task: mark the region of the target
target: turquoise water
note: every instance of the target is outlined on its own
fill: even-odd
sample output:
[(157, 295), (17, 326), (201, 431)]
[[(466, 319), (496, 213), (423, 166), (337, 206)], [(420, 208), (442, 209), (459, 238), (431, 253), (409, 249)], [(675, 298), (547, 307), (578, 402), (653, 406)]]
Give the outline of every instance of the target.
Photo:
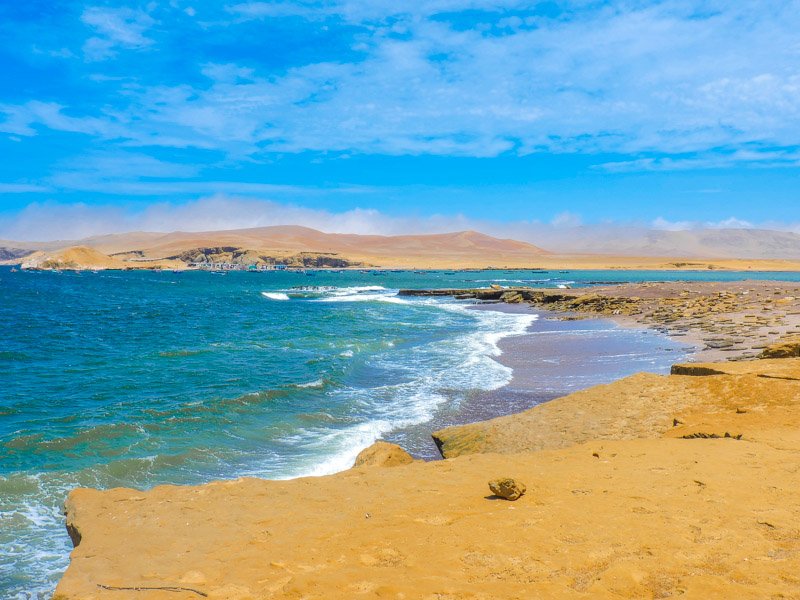
[[(583, 339), (589, 353), (592, 339), (613, 334), (616, 344), (629, 345), (645, 358), (660, 341), (639, 333), (536, 321), (535, 314), (475, 310), (453, 300), (397, 298), (398, 288), (486, 286), (490, 283), (548, 285), (635, 280), (768, 278), (799, 280), (798, 274), (595, 272), (356, 273), (200, 273), (113, 272), (91, 273), (12, 272), (3, 267), (0, 278), (0, 598), (48, 597), (67, 563), (70, 547), (60, 512), (64, 497), (71, 487), (152, 486), (161, 483), (196, 483), (245, 475), (278, 478), (329, 473), (349, 467), (358, 451), (380, 437), (426, 435), (436, 419), (458, 420), (504, 412), (502, 387), (511, 381), (513, 370), (497, 361), (500, 341), (529, 331), (542, 334), (540, 339)], [(577, 380), (582, 387), (643, 368), (624, 353), (612, 355), (597, 374)], [(553, 363), (564, 348), (541, 341), (538, 361)], [(508, 388), (507, 400), (517, 409), (535, 403), (526, 393)], [(543, 385), (549, 398), (571, 388), (555, 375)], [(647, 368), (664, 371), (672, 357), (647, 361)]]

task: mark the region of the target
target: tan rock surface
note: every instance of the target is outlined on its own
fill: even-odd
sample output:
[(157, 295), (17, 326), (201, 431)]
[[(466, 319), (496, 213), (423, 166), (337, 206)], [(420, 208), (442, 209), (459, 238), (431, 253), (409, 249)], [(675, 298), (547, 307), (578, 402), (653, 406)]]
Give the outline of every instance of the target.
[(396, 444), (390, 443), (383, 441), (378, 441), (360, 452), (357, 456), (354, 465), (355, 468), (366, 466), (393, 467), (411, 463), (414, 460), (408, 452)]
[(800, 357), (800, 336), (789, 336), (791, 337), (784, 338), (773, 344), (768, 345), (760, 354), (760, 358), (783, 358)]
[[(800, 370), (800, 359), (757, 361), (730, 374), (699, 376), (639, 375), (550, 402), (526, 413), (471, 426), (458, 451), (510, 451), (548, 449), (514, 454), (474, 454), (432, 463), (415, 462), (389, 469), (357, 468), (333, 476), (285, 481), (246, 479), (194, 487), (161, 486), (147, 492), (126, 489), (73, 491), (67, 503), (67, 521), (77, 545), (55, 600), (157, 599), (366, 598), (416, 599), (565, 598), (797, 598), (800, 583), (800, 381), (761, 375)], [(510, 504), (487, 496), (486, 482), (498, 473), (535, 486), (535, 491)], [(707, 366), (712, 371), (730, 369), (728, 364)]]
[[(593, 442), (562, 450), (510, 456), (478, 455), (433, 463), (417, 463), (392, 469), (358, 469), (325, 478), (274, 482), (249, 479), (197, 487), (159, 487), (145, 493), (124, 489), (102, 492), (78, 489), (69, 499), (82, 540), (55, 595), (56, 600), (137, 598), (149, 600), (202, 597), (196, 593), (146, 589), (158, 587), (186, 587), (216, 599), (307, 598), (521, 599), (538, 598), (660, 598), (680, 595), (687, 598), (792, 598), (800, 587), (800, 507), (798, 453), (745, 441), (664, 439)], [(547, 483), (513, 503), (486, 499), (486, 475), (501, 470), (523, 480)], [(139, 592), (107, 590), (98, 586), (140, 588)]]
[[(790, 415), (800, 414), (800, 359), (751, 361), (738, 368), (726, 363), (703, 365), (711, 371), (738, 370), (743, 374), (701, 376), (637, 374), (607, 385), (598, 386), (544, 403), (524, 412), (477, 423), (446, 428), (433, 434), (443, 456), (450, 458), (466, 454), (494, 452), (508, 454), (566, 447), (591, 440), (648, 438), (661, 436), (675, 428), (675, 420), (689, 424), (705, 422), (705, 415), (733, 417), (733, 424), (740, 425), (737, 434), (745, 430), (745, 410), (761, 413), (768, 411), (791, 411), (785, 424), (788, 429), (800, 425), (800, 419)], [(782, 426), (779, 419), (774, 426)]]

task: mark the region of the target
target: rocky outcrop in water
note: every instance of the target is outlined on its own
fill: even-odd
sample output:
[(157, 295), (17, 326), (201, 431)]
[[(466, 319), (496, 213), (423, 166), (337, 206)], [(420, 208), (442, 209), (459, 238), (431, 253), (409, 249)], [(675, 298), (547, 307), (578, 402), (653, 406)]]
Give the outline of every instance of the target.
[[(413, 296), (450, 296), (464, 300), (526, 303), (545, 310), (564, 314), (561, 318), (572, 319), (593, 316), (609, 317), (627, 323), (636, 323), (682, 339), (688, 343), (697, 346), (700, 358), (704, 360), (736, 360), (756, 358), (760, 354), (765, 357), (781, 356), (795, 356), (791, 338), (800, 328), (800, 285), (794, 282), (759, 281), (725, 282), (630, 283), (621, 285), (570, 290), (552, 290), (522, 287), (483, 289), (403, 290), (399, 294)], [(787, 343), (762, 354), (767, 347), (784, 338)]]

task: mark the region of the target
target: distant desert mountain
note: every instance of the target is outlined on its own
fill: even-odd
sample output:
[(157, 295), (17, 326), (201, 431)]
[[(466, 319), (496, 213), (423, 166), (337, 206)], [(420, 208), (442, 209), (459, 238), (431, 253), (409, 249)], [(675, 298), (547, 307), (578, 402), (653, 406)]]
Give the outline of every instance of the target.
[(168, 263), (188, 264), (226, 262), (242, 264), (286, 264), (291, 266), (320, 267), (374, 266), (433, 267), (456, 265), (483, 266), (536, 266), (536, 260), (549, 253), (532, 244), (508, 239), (500, 239), (473, 231), (439, 234), (390, 236), (325, 233), (301, 226), (276, 226), (251, 229), (194, 233), (185, 232), (163, 233), (137, 232), (99, 236), (73, 242), (59, 242), (63, 246), (53, 250), (54, 244), (26, 244), (29, 249), (39, 249), (26, 261), (32, 264), (55, 262), (94, 265), (103, 258), (120, 266), (143, 266)]
[(691, 258), (786, 259), (800, 259), (800, 235), (792, 232), (754, 229), (697, 229), (681, 231), (669, 231), (613, 226), (583, 226), (564, 230), (554, 230), (535, 234), (547, 247), (558, 253), (580, 253), (625, 256)]
[(193, 233), (179, 232), (164, 234), (138, 232), (89, 238), (80, 242), (109, 254), (140, 250), (150, 257), (167, 258), (190, 249), (207, 246), (232, 246), (257, 250), (276, 250), (298, 252), (346, 253), (365, 256), (429, 255), (436, 253), (475, 255), (475, 253), (491, 252), (503, 255), (527, 256), (545, 254), (544, 250), (528, 243), (492, 237), (475, 231), (438, 234), (389, 236), (327, 233), (301, 226), (273, 226), (250, 229)]
[[(518, 235), (537, 241), (553, 252), (527, 242), (500, 238), (473, 231), (437, 234), (389, 236), (327, 233), (301, 226), (279, 226), (207, 232), (178, 232), (168, 233), (136, 232), (98, 236), (70, 242), (0, 242), (0, 262), (47, 266), (41, 268), (184, 268), (195, 264), (282, 265), (293, 267), (315, 267), (462, 268), (502, 267), (525, 268), (753, 268), (778, 270), (798, 268), (788, 262), (800, 259), (800, 235), (790, 232), (749, 229), (701, 229), (682, 231), (667, 231), (609, 225), (576, 227), (568, 229), (545, 227), (517, 231)], [(758, 264), (733, 264), (754, 259)]]

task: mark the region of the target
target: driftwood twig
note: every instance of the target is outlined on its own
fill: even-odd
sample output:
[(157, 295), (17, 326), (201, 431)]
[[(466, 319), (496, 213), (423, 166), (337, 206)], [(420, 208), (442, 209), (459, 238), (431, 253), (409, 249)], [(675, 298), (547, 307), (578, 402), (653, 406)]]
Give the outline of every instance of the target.
[(185, 592), (190, 592), (198, 595), (202, 597), (207, 597), (208, 594), (199, 590), (191, 588), (175, 586), (156, 586), (152, 587), (148, 586), (112, 586), (100, 584), (97, 584), (99, 588), (114, 591), (154, 591)]

